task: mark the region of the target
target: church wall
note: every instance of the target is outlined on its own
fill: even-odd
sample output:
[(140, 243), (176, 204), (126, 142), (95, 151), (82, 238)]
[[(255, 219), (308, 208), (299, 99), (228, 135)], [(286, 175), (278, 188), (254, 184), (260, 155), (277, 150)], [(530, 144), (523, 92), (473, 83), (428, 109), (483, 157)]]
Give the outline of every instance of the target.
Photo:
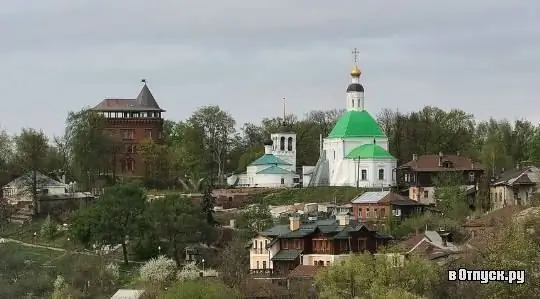
[[(334, 171), (337, 175), (331, 177), (331, 181), (330, 184), (334, 186), (356, 186), (358, 182), (358, 187), (387, 187), (395, 184), (395, 179), (393, 174), (393, 170), (396, 166), (396, 160), (360, 160), (359, 162), (348, 159), (344, 159), (338, 169), (334, 169)], [(379, 169), (384, 170), (384, 179), (380, 181), (378, 175)], [(362, 171), (365, 170), (365, 180), (362, 179)]]
[[(292, 187), (294, 183), (293, 182), (295, 175), (291, 174), (289, 175), (267, 174), (257, 174), (254, 178), (254, 187)], [(281, 183), (283, 178), (283, 184)]]

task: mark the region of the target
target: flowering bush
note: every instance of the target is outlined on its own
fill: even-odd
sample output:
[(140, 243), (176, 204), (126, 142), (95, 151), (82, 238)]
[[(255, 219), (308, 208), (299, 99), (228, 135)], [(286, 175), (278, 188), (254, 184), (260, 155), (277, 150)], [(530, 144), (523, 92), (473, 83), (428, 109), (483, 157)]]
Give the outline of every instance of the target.
[(190, 262), (183, 267), (181, 271), (179, 271), (177, 275), (177, 279), (181, 281), (190, 280), (196, 279), (200, 274), (200, 269), (196, 266), (195, 262)]
[(111, 275), (111, 276), (114, 280), (118, 280), (120, 275), (119, 271), (119, 267), (118, 264), (111, 262), (106, 266), (106, 270), (109, 275)]
[(160, 256), (150, 260), (143, 265), (140, 269), (140, 277), (143, 281), (147, 281), (159, 283), (163, 283), (172, 278), (175, 272), (176, 265), (174, 261), (164, 256)]
[(40, 236), (43, 238), (51, 239), (54, 235), (56, 231), (56, 225), (51, 219), (50, 215), (48, 215), (45, 220), (41, 226), (40, 231)]

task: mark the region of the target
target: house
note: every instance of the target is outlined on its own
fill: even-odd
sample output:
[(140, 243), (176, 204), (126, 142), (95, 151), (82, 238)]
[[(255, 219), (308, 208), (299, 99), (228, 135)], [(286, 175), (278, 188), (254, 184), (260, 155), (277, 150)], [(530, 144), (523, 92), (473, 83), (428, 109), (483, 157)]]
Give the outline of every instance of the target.
[(402, 195), (389, 191), (384, 191), (380, 192), (366, 192), (352, 200), (351, 201), (354, 218), (363, 222), (368, 221), (402, 220), (415, 214), (424, 212), (426, 205), (423, 204)]
[(406, 240), (398, 243), (398, 247), (404, 256), (415, 255), (423, 257), (430, 260), (435, 260), (439, 263), (445, 263), (455, 258), (460, 254), (471, 248), (466, 245), (457, 245), (452, 242), (452, 234), (444, 231), (433, 231), (427, 230), (422, 233), (418, 233)]
[(300, 265), (312, 265), (327, 266), (346, 258), (352, 253), (360, 253), (365, 252), (376, 253), (379, 247), (387, 244), (391, 237), (381, 235), (356, 221), (351, 221), (348, 214), (341, 214), (332, 219), (310, 221), (302, 223), (299, 216), (290, 217), (288, 225), (277, 225), (265, 231), (259, 233), (252, 241), (252, 245), (250, 249), (250, 269), (253, 274), (262, 272), (270, 274), (285, 275)]
[(470, 158), (459, 154), (453, 155), (446, 155), (441, 152), (437, 155), (413, 155), (412, 160), (402, 165), (397, 168), (398, 188), (408, 194), (409, 198), (426, 204), (434, 204), (435, 200), (434, 193), (436, 180), (439, 175), (443, 173), (456, 173), (462, 179), (461, 183), (468, 193), (473, 199), (482, 175), (484, 171), (484, 167), (479, 163), (474, 161)]
[(501, 174), (498, 178), (494, 179), (490, 186), (490, 193), (491, 205), (493, 209), (499, 209), (509, 205), (526, 205), (530, 203), (530, 199), (535, 191), (536, 193), (537, 185), (540, 181), (540, 169), (536, 167), (532, 166), (521, 168), (519, 166), (515, 168), (517, 169), (509, 170)]
[(136, 99), (115, 99), (107, 98), (91, 109), (106, 119), (106, 131), (115, 140), (120, 143), (119, 149), (112, 155), (111, 159), (114, 164), (114, 171), (124, 176), (140, 176), (144, 175), (144, 164), (142, 158), (138, 152), (138, 147), (141, 141), (148, 139), (158, 142), (164, 141), (163, 127), (164, 121), (161, 114), (166, 111), (161, 109), (148, 87), (145, 80), (141, 80), (145, 83)]
[[(26, 203), (33, 203), (33, 198), (32, 185), (34, 181), (34, 172), (28, 172), (18, 177), (2, 187), (3, 194), (4, 198), (11, 204)], [(35, 172), (36, 188), (38, 195), (51, 195), (64, 194), (68, 192), (68, 185), (43, 174), (39, 172)]]
[(331, 216), (335, 216), (341, 214), (351, 214), (353, 210), (351, 204), (344, 204), (340, 205), (336, 204), (319, 204), (318, 207), (318, 212), (322, 213), (326, 213)]

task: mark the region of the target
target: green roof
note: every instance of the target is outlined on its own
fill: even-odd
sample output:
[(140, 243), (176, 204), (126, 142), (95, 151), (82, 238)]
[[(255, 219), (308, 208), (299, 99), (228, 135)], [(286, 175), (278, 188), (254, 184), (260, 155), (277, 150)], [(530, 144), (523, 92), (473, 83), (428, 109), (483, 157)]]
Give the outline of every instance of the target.
[(387, 137), (375, 119), (365, 110), (363, 111), (346, 111), (341, 115), (333, 129), (327, 138), (359, 137)]
[(264, 154), (256, 160), (250, 164), (249, 165), (249, 166), (268, 165), (293, 165), (279, 158), (272, 154)]
[(293, 261), (299, 257), (302, 251), (300, 250), (280, 250), (273, 258), (272, 256), (272, 261)]
[(369, 144), (365, 144), (355, 148), (346, 155), (346, 158), (351, 159), (395, 159), (389, 152), (380, 146), (374, 143)]
[(284, 174), (294, 174), (294, 173), (288, 170), (287, 170), (275, 165), (271, 166), (256, 173), (259, 174), (275, 174), (279, 175)]

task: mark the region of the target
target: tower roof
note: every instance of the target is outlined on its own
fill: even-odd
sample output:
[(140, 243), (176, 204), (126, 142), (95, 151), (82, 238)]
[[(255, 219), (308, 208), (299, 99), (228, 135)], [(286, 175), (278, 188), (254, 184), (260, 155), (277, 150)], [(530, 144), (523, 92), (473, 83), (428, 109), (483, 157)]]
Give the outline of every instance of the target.
[(265, 154), (263, 155), (253, 162), (248, 165), (251, 166), (270, 165), (291, 165), (290, 163), (286, 162), (283, 160), (272, 154)]
[(395, 159), (389, 152), (380, 146), (374, 143), (365, 144), (355, 148), (350, 152), (346, 156), (346, 158), (351, 159)]
[(348, 87), (346, 91), (349, 92), (364, 92), (364, 87), (359, 83), (351, 83)]
[(351, 71), (350, 75), (353, 77), (360, 77), (361, 73), (360, 69), (358, 68), (356, 64), (355, 64), (352, 70)]
[(109, 98), (102, 100), (99, 104), (95, 106), (92, 110), (99, 111), (154, 111), (165, 112), (165, 110), (161, 109), (150, 91), (146, 83), (145, 83), (136, 99), (113, 99)]
[(341, 116), (327, 138), (364, 137), (387, 137), (375, 119), (365, 110), (359, 111), (352, 110), (344, 112)]

